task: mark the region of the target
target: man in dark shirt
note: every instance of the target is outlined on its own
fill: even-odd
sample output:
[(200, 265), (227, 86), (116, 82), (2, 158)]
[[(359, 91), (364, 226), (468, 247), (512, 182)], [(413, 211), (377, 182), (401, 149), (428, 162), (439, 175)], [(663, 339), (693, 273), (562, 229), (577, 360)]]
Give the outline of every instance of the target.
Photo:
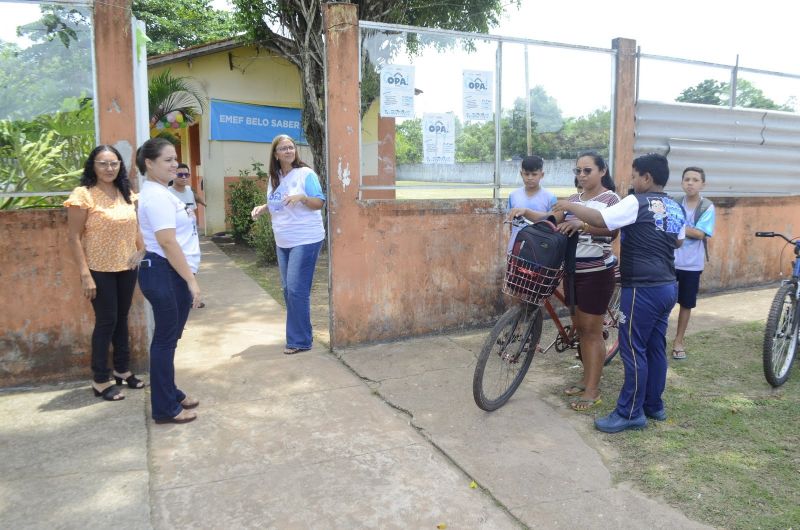
[(553, 210), (569, 212), (590, 225), (612, 230), (621, 228), (621, 248), (620, 269), (622, 286), (620, 305), (620, 354), (625, 370), (625, 380), (614, 411), (609, 415), (595, 421), (596, 428), (604, 432), (619, 432), (626, 429), (640, 429), (647, 426), (647, 417), (662, 422), (666, 417), (662, 396), (666, 381), (667, 364), (666, 347), (666, 333), (669, 315), (677, 299), (674, 262), (674, 249), (680, 246), (685, 236), (685, 211), (662, 191), (670, 176), (666, 156), (651, 153), (634, 159), (631, 182), (634, 192), (615, 205), (602, 210), (596, 210), (574, 203), (559, 201)]

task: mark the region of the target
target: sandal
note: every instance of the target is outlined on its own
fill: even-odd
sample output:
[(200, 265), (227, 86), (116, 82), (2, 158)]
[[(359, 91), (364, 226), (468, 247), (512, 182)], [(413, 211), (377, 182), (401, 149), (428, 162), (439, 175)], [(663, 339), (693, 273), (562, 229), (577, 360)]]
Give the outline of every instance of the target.
[[(140, 380), (133, 374), (128, 377), (124, 379), (124, 381), (130, 388), (135, 389), (141, 389), (145, 387), (146, 383)], [(123, 379), (121, 376), (117, 376), (116, 371), (114, 374), (114, 378), (117, 385), (122, 385), (123, 383)]]
[(179, 424), (188, 423), (195, 420), (197, 418), (197, 414), (193, 412), (181, 411), (178, 415), (172, 418), (162, 419), (155, 419), (155, 423), (159, 424), (163, 424), (172, 423)]
[(598, 395), (598, 398), (594, 399), (587, 399), (581, 398), (574, 401), (570, 403), (571, 408), (576, 411), (581, 412), (585, 412), (589, 411), (593, 409), (602, 403), (602, 399)]
[(310, 348), (286, 348), (283, 353), (288, 355), (292, 355), (300, 352), (309, 351)]
[(107, 401), (122, 401), (126, 397), (120, 393), (122, 392), (113, 385), (107, 387), (101, 391), (97, 390), (92, 384), (92, 389), (96, 397), (101, 397)]
[(575, 396), (580, 394), (584, 392), (586, 388), (583, 384), (578, 383), (566, 388), (563, 393), (568, 396)]
[(181, 406), (185, 409), (192, 409), (197, 407), (200, 403), (198, 399), (189, 397), (187, 396), (180, 402)]
[(673, 359), (678, 360), (685, 360), (687, 357), (686, 351), (682, 349), (673, 349), (672, 351), (672, 355)]

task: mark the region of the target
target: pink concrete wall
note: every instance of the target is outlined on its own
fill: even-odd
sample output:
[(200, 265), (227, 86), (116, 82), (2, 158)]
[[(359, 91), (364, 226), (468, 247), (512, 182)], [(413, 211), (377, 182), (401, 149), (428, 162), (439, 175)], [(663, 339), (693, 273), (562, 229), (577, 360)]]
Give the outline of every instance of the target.
[(500, 311), (502, 302), (499, 291), (502, 274), (504, 235), (501, 213), (492, 208), (490, 200), (457, 200), (459, 201), (363, 202), (356, 205), (348, 223), (336, 223), (337, 237), (332, 248), (331, 279), (331, 336), (336, 346), (418, 335), (451, 328), (474, 326), (486, 322)]
[(701, 290), (706, 291), (748, 286), (778, 280), (781, 272), (789, 274), (793, 253), (790, 247), (783, 251), (784, 243), (782, 239), (756, 238), (753, 234), (757, 231), (770, 231), (781, 232), (791, 237), (800, 235), (800, 196), (788, 197), (738, 198), (715, 198), (716, 216), (715, 234), (709, 241), (709, 261), (701, 278)]
[[(137, 148), (136, 137), (135, 102), (133, 75), (133, 33), (130, 26), (130, 12), (131, 0), (108, 0), (94, 3), (94, 23), (96, 79), (97, 92), (94, 99), (98, 113), (100, 143), (114, 145), (127, 158), (127, 168), (134, 168), (134, 154)], [(138, 190), (137, 178), (131, 178), (132, 186)], [(130, 169), (129, 174), (136, 175)]]
[[(327, 41), (328, 111), (329, 222), (331, 346), (336, 347), (400, 338), (478, 324), (487, 321), (501, 310), (500, 284), (504, 268), (503, 257), (507, 235), (502, 226), (502, 216), (490, 200), (400, 201), (357, 200), (360, 165), (358, 146), (358, 32), (355, 5), (326, 3), (324, 10)], [(756, 239), (751, 235), (758, 230), (784, 231), (796, 235), (800, 224), (800, 197), (718, 200), (717, 232), (710, 244), (711, 260), (701, 282), (704, 290), (735, 288), (778, 279), (781, 246), (777, 241)], [(618, 49), (615, 137), (615, 167), (629, 167), (633, 158), (635, 78), (635, 41), (616, 39), (613, 46)], [(389, 181), (392, 172), (388, 170), (373, 181)], [(790, 253), (784, 252), (783, 271), (788, 267)], [(626, 190), (627, 176), (618, 180)], [(617, 170), (617, 178), (630, 172)]]
[[(94, 314), (90, 302), (83, 297), (78, 271), (67, 246), (66, 209), (40, 210), (0, 211), (0, 326), (3, 332), (0, 341), (0, 387), (91, 378), (90, 357)], [(133, 371), (146, 371), (149, 342), (143, 297), (137, 288), (131, 312), (129, 326), (131, 337)]]
[[(51, 210), (0, 211), (0, 327), (3, 333), (0, 343), (0, 387), (39, 382), (90, 378), (90, 339), (94, 319), (91, 304), (81, 295), (79, 275), (66, 248), (67, 229), (65, 209)], [(132, 32), (130, 28), (130, 0), (108, 0), (94, 5), (94, 36), (97, 89), (94, 99), (98, 112), (100, 143), (116, 145), (131, 167), (136, 146), (133, 77)], [(144, 299), (137, 289), (131, 312), (132, 369), (139, 372), (147, 370), (148, 333), (144, 310)]]

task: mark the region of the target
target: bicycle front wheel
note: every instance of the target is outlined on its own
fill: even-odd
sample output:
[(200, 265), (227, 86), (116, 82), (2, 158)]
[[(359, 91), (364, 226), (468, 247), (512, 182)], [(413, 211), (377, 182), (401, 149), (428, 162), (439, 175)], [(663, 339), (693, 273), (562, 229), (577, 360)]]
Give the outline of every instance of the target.
[(516, 305), (504, 313), (490, 332), (479, 355), (473, 379), (473, 396), (478, 407), (486, 411), (493, 411), (504, 405), (520, 385), (529, 368), (542, 331), (542, 315), (540, 306)]
[(789, 284), (783, 284), (778, 290), (772, 303), (766, 325), (763, 349), (763, 367), (766, 380), (774, 387), (780, 386), (788, 379), (791, 367), (795, 357), (798, 339), (798, 323), (796, 319), (796, 286)]
[(603, 327), (603, 335), (605, 346), (605, 353), (604, 366), (608, 365), (613, 359), (619, 351), (619, 335), (620, 307), (620, 299), (621, 287), (619, 281), (615, 285), (614, 291), (608, 305), (607, 311), (604, 316)]

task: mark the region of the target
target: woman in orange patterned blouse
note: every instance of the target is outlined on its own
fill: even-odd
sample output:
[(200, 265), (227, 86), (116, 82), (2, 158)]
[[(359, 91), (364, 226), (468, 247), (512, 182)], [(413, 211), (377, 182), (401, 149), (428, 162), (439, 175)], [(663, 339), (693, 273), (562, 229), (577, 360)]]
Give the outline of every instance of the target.
[(95, 325), (92, 337), (92, 349), (91, 366), (93, 373), (92, 387), (96, 396), (112, 402), (125, 398), (110, 379), (109, 360), (109, 345), (113, 345), (113, 373), (117, 386), (124, 382), (132, 389), (141, 389), (146, 385), (129, 370), (130, 351), (127, 320), (137, 277), (136, 268), (144, 253), (144, 245), (138, 227), (135, 203), (136, 195), (131, 191), (126, 169), (119, 152), (112, 146), (100, 145), (89, 154), (81, 180), (81, 185), (75, 189), (64, 204), (68, 209), (69, 244), (79, 269), (83, 294), (92, 304), (95, 314)]

